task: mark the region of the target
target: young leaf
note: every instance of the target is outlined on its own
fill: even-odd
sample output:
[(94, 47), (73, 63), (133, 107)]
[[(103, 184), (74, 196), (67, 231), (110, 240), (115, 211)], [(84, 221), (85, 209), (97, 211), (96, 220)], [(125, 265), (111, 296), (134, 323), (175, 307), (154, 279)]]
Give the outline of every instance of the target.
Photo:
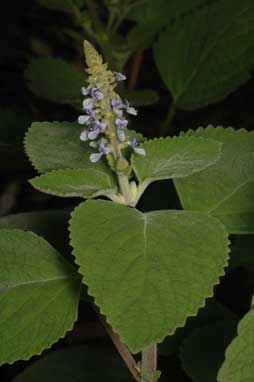
[(163, 139), (157, 139), (145, 142), (142, 146), (146, 152), (146, 156), (145, 157), (133, 154), (132, 159), (133, 168), (138, 180), (143, 182), (147, 185), (156, 180), (185, 177), (199, 171), (212, 165), (217, 161), (220, 155), (221, 145), (220, 143), (213, 140), (203, 139), (199, 139), (191, 137), (179, 137), (169, 138)]
[[(85, 168), (90, 168), (106, 172), (110, 174), (112, 173), (107, 164), (102, 159), (95, 163), (91, 163), (90, 156), (95, 150), (89, 146), (89, 144), (80, 140), (80, 134), (82, 129), (78, 123), (62, 122), (34, 122), (26, 134), (24, 145), (26, 152), (36, 170), (42, 173), (58, 169), (70, 169), (74, 168), (78, 169)], [(126, 129), (131, 139), (135, 137), (139, 143), (144, 140), (141, 134), (136, 133), (135, 131)]]
[(182, 18), (178, 19), (164, 31), (160, 35), (159, 40), (155, 47), (155, 59), (162, 78), (172, 93), (175, 104), (184, 109), (195, 109), (224, 98), (251, 77), (250, 73), (254, 64), (253, 46), (254, 36), (253, 22), (254, 18), (254, 5), (252, 0), (235, 1), (229, 0), (209, 1), (205, 7), (200, 7), (199, 11), (187, 14)]
[(51, 353), (29, 366), (16, 377), (12, 382), (95, 382), (99, 381), (110, 382), (129, 382), (131, 378), (130, 374), (118, 355), (110, 346), (95, 344), (97, 345), (83, 345), (74, 347), (66, 348), (62, 350)]
[(68, 197), (79, 196), (87, 199), (102, 195), (106, 196), (117, 192), (117, 183), (114, 176), (98, 169), (88, 168), (90, 169), (71, 169), (51, 171), (29, 181), (34, 187), (46, 193), (59, 196)]
[(86, 168), (92, 167), (98, 169), (98, 168), (107, 170), (108, 168), (103, 161), (99, 161), (96, 163), (91, 163), (89, 156), (94, 150), (87, 143), (80, 140), (80, 134), (82, 130), (77, 123), (63, 122), (35, 122), (28, 131), (25, 140), (25, 150), (34, 167), (41, 173), (57, 169)]
[(1, 334), (0, 351), (0, 364), (11, 363), (21, 359), (28, 360), (32, 355), (39, 354), (46, 348), (48, 348), (72, 328), (77, 316), (77, 312), (80, 290), (80, 278), (73, 268), (60, 256), (58, 252), (43, 239), (32, 233), (19, 230), (0, 229), (0, 330)]
[(120, 335), (131, 351), (135, 353), (154, 342), (160, 342), (168, 335), (173, 333), (176, 328), (184, 324), (188, 316), (196, 314), (198, 309), (204, 304), (205, 298), (212, 295), (214, 286), (224, 272), (224, 268), (227, 264), (228, 248), (227, 234), (218, 220), (201, 213), (180, 211), (155, 211), (144, 214), (135, 209), (105, 201), (86, 201), (77, 207), (72, 215), (70, 227), (72, 244), (76, 261), (80, 266), (80, 271), (89, 287), (89, 291), (115, 331)]
[(198, 329), (185, 339), (181, 347), (181, 358), (183, 367), (186, 373), (196, 382), (215, 382), (218, 371), (224, 360), (224, 354), (227, 347), (236, 334), (237, 321), (232, 314), (232, 319), (230, 320), (214, 323)]
[(225, 361), (222, 366), (219, 372), (217, 379), (218, 382), (249, 382), (253, 380), (254, 370), (253, 353), (254, 355), (254, 332), (253, 309), (240, 321), (238, 328), (238, 335), (231, 343), (227, 349), (225, 357)]
[(192, 136), (213, 139), (215, 139), (223, 144), (221, 157), (214, 165), (204, 171), (193, 175), (185, 179), (178, 179), (174, 181), (178, 193), (182, 204), (183, 208), (189, 210), (196, 210), (206, 212), (220, 219), (227, 228), (229, 232), (238, 234), (254, 232), (254, 222), (253, 218), (254, 208), (253, 200), (254, 190), (254, 174), (253, 170), (254, 166), (254, 133), (243, 130), (236, 131), (231, 128), (224, 129), (223, 127), (215, 128), (211, 126), (205, 129), (201, 128), (196, 131), (189, 131), (186, 136)]
[(85, 79), (84, 74), (80, 73), (75, 67), (60, 59), (48, 58), (38, 58), (32, 60), (29, 65), (26, 74), (29, 83), (30, 91), (37, 96), (46, 100), (58, 103), (80, 105), (81, 107), (81, 88), (84, 84)]

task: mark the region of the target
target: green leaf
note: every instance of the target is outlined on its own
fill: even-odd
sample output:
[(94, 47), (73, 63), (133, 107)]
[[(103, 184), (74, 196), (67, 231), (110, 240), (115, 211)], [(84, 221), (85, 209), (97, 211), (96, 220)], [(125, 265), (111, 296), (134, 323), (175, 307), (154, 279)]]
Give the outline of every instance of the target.
[(78, 169), (85, 168), (101, 169), (110, 172), (107, 165), (101, 160), (96, 163), (91, 163), (89, 157), (94, 151), (87, 142), (82, 142), (80, 139), (80, 135), (82, 128), (77, 123), (63, 122), (35, 122), (28, 131), (25, 140), (25, 150), (35, 168), (41, 173), (47, 172), (52, 170), (61, 169), (69, 169), (74, 168)]
[(158, 0), (155, 3), (154, 0), (147, 0), (144, 2), (140, 4), (142, 5), (133, 8), (129, 16), (134, 20), (140, 23), (147, 24), (152, 26), (156, 25), (156, 21), (162, 27), (178, 18), (182, 18), (187, 15), (196, 13), (203, 7), (209, 5), (209, 1), (205, 0), (190, 0), (187, 2), (184, 0), (173, 1), (169, 2), (168, 0)]
[(253, 218), (254, 208), (253, 200), (254, 190), (254, 174), (253, 170), (254, 166), (254, 133), (243, 130), (236, 131), (231, 128), (224, 129), (223, 127), (215, 128), (210, 125), (207, 129), (201, 128), (195, 131), (189, 131), (186, 135), (191, 136), (214, 139), (222, 143), (222, 155), (215, 165), (197, 174), (191, 176), (185, 179), (178, 179), (174, 181), (183, 208), (189, 210), (196, 210), (206, 212), (220, 219), (230, 233), (241, 234), (254, 232), (254, 222)]
[(68, 348), (51, 353), (29, 366), (15, 378), (12, 382), (96, 382), (102, 380), (105, 382), (129, 382), (131, 378), (130, 374), (118, 355), (111, 346), (95, 344), (97, 345), (84, 345)]
[(157, 33), (167, 25), (174, 23), (177, 20), (181, 21), (183, 17), (190, 16), (195, 13), (200, 11), (201, 7), (206, 7), (210, 2), (206, 0), (188, 0), (188, 2), (185, 0), (172, 1), (164, 0), (148, 0), (144, 3), (142, 3), (139, 7), (135, 7), (129, 15), (130, 18), (137, 22), (137, 25), (132, 29), (128, 35), (128, 41), (131, 46), (135, 45), (139, 47), (147, 47), (152, 43)]
[(29, 82), (29, 87), (33, 94), (43, 99), (57, 103), (66, 104), (81, 105), (81, 88), (84, 84), (85, 80), (85, 75), (81, 73), (72, 65), (60, 59), (48, 58), (40, 58), (31, 60), (26, 73), (26, 77)]
[(127, 345), (134, 354), (154, 342), (160, 342), (168, 335), (173, 333), (177, 327), (184, 325), (187, 317), (196, 314), (198, 309), (204, 304), (205, 298), (212, 295), (214, 286), (224, 272), (224, 268), (227, 264), (228, 242), (226, 233), (223, 227), (216, 219), (200, 213), (177, 211), (155, 211), (144, 214), (135, 209), (105, 201), (96, 200), (82, 203), (75, 209), (70, 223), (71, 241), (76, 259), (80, 267), (80, 271), (89, 287), (89, 291), (113, 328)]
[(142, 145), (146, 152), (146, 156), (145, 157), (135, 154), (132, 157), (132, 161), (133, 169), (139, 181), (143, 182), (147, 185), (156, 180), (185, 177), (193, 173), (197, 172), (214, 164), (219, 158), (221, 148), (221, 144), (213, 140), (203, 139), (199, 139), (191, 137), (179, 137), (169, 138), (164, 139), (163, 138), (151, 140), (144, 143)]
[(217, 378), (218, 382), (249, 382), (253, 381), (254, 369), (254, 360), (253, 356), (254, 352), (254, 328), (253, 309), (240, 321), (238, 328), (238, 335), (232, 342), (227, 349), (225, 357), (225, 361), (222, 366), (220, 370)]
[[(95, 149), (90, 147), (88, 142), (84, 142), (80, 140), (80, 135), (82, 128), (78, 123), (72, 122), (34, 122), (26, 134), (24, 145), (27, 155), (38, 172), (42, 173), (59, 169), (74, 169), (90, 168), (102, 171), (109, 174), (113, 174), (103, 157), (99, 162), (93, 163), (90, 160), (90, 154), (95, 152)], [(131, 139), (136, 138), (138, 142), (144, 141), (143, 135), (135, 132), (135, 131), (126, 129), (126, 135)], [(125, 149), (125, 153), (128, 157), (132, 151), (129, 147)]]
[(77, 313), (80, 290), (80, 279), (75, 271), (58, 252), (43, 239), (30, 232), (2, 229), (0, 233), (0, 330), (1, 334), (0, 351), (0, 364), (11, 363), (21, 359), (28, 360), (32, 355), (39, 354), (46, 348), (48, 348), (72, 328), (77, 317)]
[(168, 26), (160, 35), (159, 40), (155, 47), (155, 59), (160, 73), (165, 83), (172, 93), (175, 104), (184, 109), (195, 109), (220, 100), (224, 98), (251, 77), (250, 73), (254, 64), (253, 46), (254, 36), (254, 5), (252, 0), (235, 1), (229, 0), (211, 1), (197, 12), (191, 13), (182, 18), (177, 19), (173, 24)]
[(79, 196), (87, 199), (102, 195), (108, 196), (117, 193), (117, 182), (113, 175), (107, 173), (101, 170), (97, 170), (92, 168), (87, 169), (71, 169), (51, 171), (29, 181), (35, 188), (46, 193), (59, 196), (68, 197)]
[(72, 0), (38, 0), (41, 5), (51, 10), (55, 11), (59, 11), (69, 13), (73, 13), (75, 10), (74, 5)]
[[(68, 226), (69, 216), (69, 212), (62, 210), (45, 210), (41, 211), (35, 211), (15, 214), (6, 216), (0, 218), (0, 228), (13, 228), (31, 231), (42, 237), (47, 240), (50, 244), (60, 251), (67, 252), (67, 249), (69, 249), (68, 242), (68, 235), (66, 235)], [(54, 230), (51, 228), (54, 227)]]
[(186, 373), (196, 382), (215, 382), (218, 371), (224, 360), (224, 354), (227, 347), (236, 334), (237, 320), (228, 320), (218, 323), (214, 323), (196, 330), (190, 336), (186, 338), (181, 347), (181, 358), (183, 367)]

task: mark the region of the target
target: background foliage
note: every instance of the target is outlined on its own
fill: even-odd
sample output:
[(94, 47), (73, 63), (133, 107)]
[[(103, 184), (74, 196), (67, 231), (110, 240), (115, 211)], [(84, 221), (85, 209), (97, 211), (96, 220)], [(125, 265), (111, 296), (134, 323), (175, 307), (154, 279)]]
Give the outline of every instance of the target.
[[(1, 274), (0, 297), (1, 304), (0, 322), (1, 340), (4, 345), (6, 362), (12, 363), (19, 358), (19, 338), (27, 342), (26, 359), (43, 347), (48, 348), (60, 337), (65, 336), (40, 356), (0, 367), (0, 376), (2, 381), (40, 381), (51, 378), (54, 369), (54, 381), (98, 380), (102, 378), (98, 365), (103, 369), (103, 379), (131, 380), (91, 305), (91, 301), (70, 265), (72, 260), (67, 227), (71, 211), (80, 204), (81, 198), (94, 196), (103, 187), (104, 195), (115, 190), (115, 184), (102, 161), (95, 165), (98, 176), (90, 173), (91, 163), (84, 154), (75, 121), (81, 106), (80, 89), (85, 80), (82, 42), (85, 37), (99, 48), (113, 69), (125, 72), (128, 77), (127, 86), (120, 89), (122, 95), (139, 107), (139, 114), (129, 127), (147, 138), (180, 135), (188, 139), (189, 154), (185, 163), (195, 159), (195, 147), (191, 137), (213, 138), (222, 144), (222, 156), (214, 166), (195, 173), (189, 167), (188, 178), (179, 178), (184, 174), (176, 161), (158, 176), (158, 166), (168, 160), (168, 155), (173, 152), (176, 139), (167, 138), (164, 151), (160, 154), (146, 142), (148, 160), (156, 156), (158, 160), (152, 168), (135, 156), (133, 162), (138, 179), (147, 182), (147, 189), (138, 206), (141, 215), (155, 217), (155, 210), (183, 209), (199, 211), (193, 214), (185, 212), (186, 219), (202, 219), (202, 213), (210, 213), (224, 224), (230, 234), (231, 250), (229, 265), (214, 294), (197, 313), (199, 303), (189, 307), (187, 323), (159, 345), (159, 367), (163, 372), (162, 379), (175, 381), (244, 382), (254, 377), (252, 362), (254, 344), (253, 315), (250, 305), (254, 287), (253, 226), (253, 131), (254, 7), (252, 0), (156, 0), (135, 1), (131, 0), (31, 0), (7, 2), (1, 12), (2, 39), (0, 105), (0, 149), (1, 159), (0, 218)], [(50, 325), (52, 321), (46, 310), (52, 290), (60, 296), (53, 313), (63, 327), (51, 328), (52, 337), (32, 339), (30, 333)], [(170, 315), (174, 329), (183, 318), (173, 316), (173, 293), (164, 296), (164, 313)], [(82, 209), (96, 209), (94, 202), (89, 201), (75, 209), (73, 224), (87, 225), (78, 212)], [(161, 227), (167, 227), (177, 212), (163, 211), (157, 218)], [(135, 340), (145, 344), (146, 333), (141, 331), (140, 338), (130, 338), (134, 351), (140, 349)], [(49, 273), (43, 267), (53, 252), (56, 263)], [(136, 235), (140, 235), (140, 227), (135, 217), (127, 214)], [(44, 311), (48, 321), (37, 320), (35, 329), (32, 323), (37, 311)], [(108, 212), (108, 227), (113, 214), (126, 214), (124, 206)], [(212, 235), (204, 236), (212, 253), (216, 240)], [(85, 173), (90, 182), (87, 188), (78, 188)], [(214, 259), (214, 267), (220, 269), (227, 259)], [(157, 228), (151, 224), (150, 242), (152, 247)], [(92, 278), (97, 299), (103, 299), (96, 287), (97, 274)], [(19, 309), (28, 313), (22, 323), (18, 322)], [(55, 184), (52, 170), (60, 174), (62, 182)], [(24, 281), (32, 284), (24, 301)], [(70, 191), (70, 178), (74, 180), (79, 192)], [(112, 306), (107, 312), (112, 320), (118, 320)], [(6, 289), (6, 277), (11, 275), (12, 289)], [(203, 152), (212, 156), (216, 148), (212, 145)], [(85, 243), (89, 257), (94, 251), (91, 243)], [(32, 255), (27, 258), (24, 252), (29, 242)], [(200, 284), (195, 298), (204, 298)], [(155, 311), (152, 320), (162, 329)], [(48, 194), (36, 191), (28, 181), (33, 178), (31, 183)], [(174, 249), (187, 256), (180, 248), (173, 248), (166, 242), (169, 251)], [(131, 289), (139, 288), (137, 281), (132, 279)], [(8, 293), (17, 303), (8, 305)], [(71, 328), (78, 312), (78, 319), (73, 329), (63, 336)], [(193, 287), (195, 281), (188, 279), (185, 284)], [(38, 277), (48, 282), (33, 283)], [(72, 236), (73, 243), (84, 239)], [(31, 271), (21, 273), (29, 264)], [(15, 242), (15, 234), (20, 236), (20, 242)], [(75, 299), (67, 298), (71, 290)], [(223, 235), (218, 226), (217, 236)], [(38, 268), (38, 259), (44, 264)], [(18, 327), (22, 328), (22, 333), (17, 333)], [(32, 159), (32, 166), (25, 153)], [(118, 268), (112, 274), (120, 274)], [(217, 128), (207, 127), (210, 123)], [(23, 146), (25, 133), (25, 152)]]

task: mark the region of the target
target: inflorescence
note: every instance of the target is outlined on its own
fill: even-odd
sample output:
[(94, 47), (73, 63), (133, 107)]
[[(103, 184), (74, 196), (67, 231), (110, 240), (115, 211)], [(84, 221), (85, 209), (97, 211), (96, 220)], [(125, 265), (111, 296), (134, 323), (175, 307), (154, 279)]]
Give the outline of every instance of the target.
[(127, 114), (137, 116), (137, 110), (129, 104), (127, 100), (123, 101), (119, 95), (114, 90), (118, 82), (126, 79), (126, 76), (120, 73), (111, 71), (107, 69), (107, 64), (103, 62), (102, 58), (93, 47), (91, 44), (85, 41), (84, 46), (87, 66), (88, 80), (88, 87), (82, 87), (82, 93), (85, 97), (83, 104), (84, 114), (78, 117), (78, 123), (84, 126), (80, 136), (81, 141), (91, 141), (89, 145), (98, 151), (91, 154), (90, 157), (91, 162), (96, 162), (104, 155), (112, 155), (116, 163), (122, 156), (122, 149), (128, 146), (132, 147), (135, 153), (145, 156), (145, 150), (139, 146), (136, 139), (129, 140), (126, 131), (128, 123)]

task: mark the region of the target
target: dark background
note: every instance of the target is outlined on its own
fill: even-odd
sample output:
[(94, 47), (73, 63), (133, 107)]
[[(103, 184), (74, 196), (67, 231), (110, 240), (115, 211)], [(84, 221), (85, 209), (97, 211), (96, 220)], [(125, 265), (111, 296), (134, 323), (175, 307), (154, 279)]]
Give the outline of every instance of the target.
[[(81, 33), (71, 17), (63, 12), (50, 11), (31, 0), (3, 2), (0, 13), (1, 43), (0, 68), (0, 165), (1, 177), (0, 200), (0, 219), (5, 216), (23, 212), (59, 209), (70, 211), (81, 201), (77, 199), (63, 199), (44, 194), (34, 190), (27, 180), (37, 175), (23, 151), (22, 143), (25, 132), (33, 121), (75, 120), (79, 113), (78, 109), (66, 104), (61, 104), (42, 99), (31, 91), (26, 74), (27, 69), (32, 59), (38, 57), (53, 57), (60, 58), (72, 64), (82, 73), (84, 66), (84, 59), (82, 51), (82, 43), (65, 30)], [(253, 106), (254, 92), (254, 81), (252, 77), (247, 83), (221, 102), (196, 111), (177, 111), (167, 135), (173, 135), (185, 130), (210, 124), (230, 126), (252, 130), (254, 118)], [(142, 52), (136, 52), (127, 63), (125, 71), (128, 76), (132, 76), (137, 64), (137, 57), (141, 56), (142, 60), (135, 84), (136, 90), (148, 87), (158, 92), (159, 101), (151, 105), (139, 107), (139, 114), (131, 127), (151, 138), (161, 135), (158, 127), (166, 115), (170, 97), (156, 69), (151, 49), (147, 49)], [(216, 291), (216, 299), (241, 318), (248, 310), (254, 287), (253, 271), (237, 267), (225, 276)], [(83, 343), (94, 343), (98, 345), (109, 342), (109, 338), (89, 303), (82, 301), (80, 305), (80, 315), (73, 331), (57, 344), (42, 354), (65, 347)], [(181, 208), (173, 184), (168, 193), (168, 182), (160, 182), (151, 186), (142, 199), (138, 207), (144, 211), (159, 209)], [(171, 369), (176, 369), (177, 381), (191, 381), (182, 369), (178, 354), (160, 356), (160, 365), (164, 372), (164, 378), (170, 380), (167, 376)], [(5, 365), (0, 368), (0, 381), (8, 382), (38, 357), (34, 357), (30, 362), (16, 362), (13, 366)], [(127, 20), (121, 29), (123, 37), (132, 24)], [(234, 237), (231, 241), (238, 243), (238, 238)], [(54, 234), (59, 235), (56, 226)], [(65, 239), (67, 241), (67, 230)]]

